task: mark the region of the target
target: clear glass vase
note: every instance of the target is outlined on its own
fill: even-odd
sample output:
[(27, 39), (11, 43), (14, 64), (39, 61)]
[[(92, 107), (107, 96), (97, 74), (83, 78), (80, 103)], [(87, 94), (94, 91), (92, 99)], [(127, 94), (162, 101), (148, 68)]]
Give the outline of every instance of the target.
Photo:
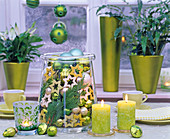
[(42, 78), (40, 95), (39, 99), (40, 103), (40, 110), (39, 119), (40, 123), (47, 123), (48, 127), (52, 125), (57, 127), (58, 131), (71, 133), (70, 132), (78, 133), (87, 129), (91, 123), (92, 104), (96, 103), (97, 99), (95, 89), (94, 75), (93, 70), (93, 66), (92, 62), (96, 57), (92, 54), (86, 53), (82, 56), (70, 56), (64, 57), (58, 56), (62, 53), (47, 53), (41, 56), (44, 62), (42, 74)]

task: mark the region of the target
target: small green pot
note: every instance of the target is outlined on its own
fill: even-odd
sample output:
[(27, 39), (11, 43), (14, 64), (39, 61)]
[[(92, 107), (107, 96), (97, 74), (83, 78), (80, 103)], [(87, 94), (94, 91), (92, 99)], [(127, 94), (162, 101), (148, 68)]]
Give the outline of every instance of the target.
[(29, 66), (29, 62), (16, 63), (10, 62), (5, 62), (4, 63), (3, 62), (4, 68), (6, 79), (8, 89), (18, 89), (25, 90), (25, 89), (27, 78)]
[(143, 56), (131, 55), (130, 58), (133, 74), (136, 87), (136, 90), (143, 91), (143, 93), (148, 94), (155, 94), (156, 91), (159, 78), (162, 65), (163, 60), (163, 56)]

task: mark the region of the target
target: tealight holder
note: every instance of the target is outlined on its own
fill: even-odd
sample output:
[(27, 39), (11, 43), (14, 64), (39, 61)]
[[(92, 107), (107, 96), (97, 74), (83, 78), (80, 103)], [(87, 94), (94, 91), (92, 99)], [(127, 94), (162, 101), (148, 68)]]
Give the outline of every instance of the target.
[(114, 125), (113, 130), (114, 131), (120, 133), (130, 133), (130, 130), (119, 130), (116, 125), (115, 127)]
[(170, 72), (168, 71), (163, 71), (160, 77), (161, 81), (161, 88), (167, 90), (165, 89), (170, 90)]
[(18, 131), (17, 134), (20, 135), (32, 135), (36, 134), (36, 130), (38, 125), (38, 119), (39, 107), (39, 103), (35, 101), (18, 101), (13, 103), (14, 112), (15, 120), (15, 125)]
[(88, 130), (88, 134), (93, 136), (100, 137), (111, 136), (115, 134), (115, 131), (114, 130), (110, 130), (110, 132), (109, 133), (101, 134), (95, 133), (91, 131), (93, 130)]

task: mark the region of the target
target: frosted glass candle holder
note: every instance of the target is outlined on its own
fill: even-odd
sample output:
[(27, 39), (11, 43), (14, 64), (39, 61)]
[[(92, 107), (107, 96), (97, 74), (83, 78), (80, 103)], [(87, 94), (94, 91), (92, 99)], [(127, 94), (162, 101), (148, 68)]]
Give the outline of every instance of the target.
[(163, 72), (160, 77), (161, 79), (161, 88), (164, 89), (170, 90), (170, 71), (163, 71)]
[(18, 101), (13, 103), (14, 112), (15, 120), (15, 125), (18, 131), (17, 134), (20, 135), (32, 135), (36, 134), (36, 130), (38, 125), (38, 119), (39, 107), (39, 103), (35, 101)]

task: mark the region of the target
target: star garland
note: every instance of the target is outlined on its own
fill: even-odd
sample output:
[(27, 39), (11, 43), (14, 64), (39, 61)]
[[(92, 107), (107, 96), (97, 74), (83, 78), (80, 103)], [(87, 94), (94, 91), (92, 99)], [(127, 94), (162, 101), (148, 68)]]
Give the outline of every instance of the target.
[(82, 123), (86, 120), (82, 118), (81, 114), (77, 115), (73, 114), (75, 115), (73, 116), (76, 121), (76, 124), (75, 122), (74, 127), (81, 126), (82, 126)]
[[(65, 83), (64, 82), (64, 87), (74, 87), (72, 86), (77, 85), (76, 81), (76, 77), (71, 77), (69, 73), (68, 77), (63, 79)], [(71, 80), (71, 84), (70, 82)]]
[(55, 73), (52, 68), (52, 65), (51, 68), (46, 68), (46, 73), (44, 75), (46, 78), (46, 82), (49, 78), (53, 77), (54, 73)]
[(51, 101), (52, 103), (50, 96), (51, 98), (51, 94), (47, 95), (49, 94), (45, 94), (43, 98), (42, 97), (41, 106), (44, 107), (44, 106), (48, 107), (48, 105)]
[(90, 100), (94, 100), (94, 94), (92, 89), (90, 88), (92, 87), (89, 87), (90, 91), (89, 90), (90, 96)]
[(39, 114), (39, 119), (40, 123), (46, 123), (46, 117), (45, 113), (47, 113), (47, 111), (48, 110), (44, 109), (40, 111), (42, 112)]
[(76, 121), (73, 116), (73, 114), (72, 114), (69, 116), (65, 115), (64, 122), (66, 128), (70, 126), (71, 127), (73, 127), (76, 122)]
[(55, 93), (59, 94), (60, 89), (64, 88), (61, 86), (61, 81), (55, 82), (57, 81), (53, 80), (51, 85), (49, 85), (51, 89), (51, 91), (52, 93), (57, 92)]
[(86, 88), (82, 90), (80, 90), (80, 94), (83, 90), (85, 90), (86, 93), (85, 96), (80, 96), (80, 99), (84, 99), (83, 98), (87, 101), (88, 101), (88, 96), (92, 95), (91, 94), (91, 92), (89, 92), (89, 88), (91, 87), (86, 87)]
[[(75, 67), (71, 66), (72, 71), (69, 73), (75, 77), (82, 77), (83, 68), (80, 67), (78, 63)], [(78, 72), (79, 73), (76, 72), (77, 70)]]

